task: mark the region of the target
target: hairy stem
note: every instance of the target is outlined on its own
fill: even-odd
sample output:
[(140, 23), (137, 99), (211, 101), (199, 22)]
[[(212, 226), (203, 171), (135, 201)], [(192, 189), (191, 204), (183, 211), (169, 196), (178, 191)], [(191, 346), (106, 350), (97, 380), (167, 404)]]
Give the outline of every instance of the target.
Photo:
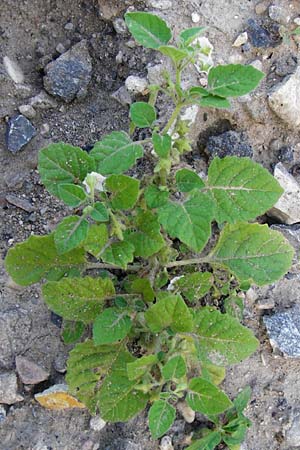
[(183, 106), (183, 104), (181, 103), (179, 103), (174, 110), (169, 120), (166, 125), (163, 129), (161, 133), (163, 135), (167, 133), (170, 129), (180, 113)]

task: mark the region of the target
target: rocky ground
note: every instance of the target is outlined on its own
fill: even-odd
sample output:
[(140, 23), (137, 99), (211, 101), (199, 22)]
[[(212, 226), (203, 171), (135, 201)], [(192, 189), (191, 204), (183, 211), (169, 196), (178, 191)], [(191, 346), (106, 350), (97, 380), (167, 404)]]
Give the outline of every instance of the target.
[[(176, 32), (186, 26), (208, 25), (208, 38), (214, 45), (214, 59), (216, 63), (250, 63), (266, 73), (266, 78), (256, 92), (235, 102), (229, 111), (202, 110), (198, 114), (192, 130), (193, 152), (187, 159), (195, 167), (205, 171), (210, 156), (232, 154), (251, 156), (274, 173), (285, 189), (285, 195), (267, 219), (271, 226), (281, 229), (297, 250), (294, 266), (284, 280), (267, 288), (249, 290), (246, 296), (245, 323), (253, 329), (261, 343), (260, 349), (250, 360), (229, 369), (225, 385), (230, 394), (235, 395), (239, 388), (249, 384), (254, 392), (247, 414), (253, 423), (242, 450), (279, 450), (300, 449), (300, 335), (299, 310), (300, 284), (298, 259), (300, 248), (300, 135), (300, 66), (298, 62), (300, 39), (291, 32), (300, 25), (300, 6), (298, 0), (147, 0), (143, 1), (125, 0), (1, 0), (0, 21), (0, 160), (2, 172), (0, 179), (0, 247), (1, 253), (0, 284), (0, 447), (4, 450), (20, 449), (29, 450), (127, 450), (182, 449), (193, 429), (201, 424), (201, 416), (190, 426), (179, 415), (169, 434), (172, 444), (167, 440), (161, 443), (151, 442), (143, 414), (127, 424), (106, 425), (103, 429), (100, 418), (91, 419), (85, 410), (55, 411), (42, 408), (34, 399), (34, 395), (55, 384), (64, 382), (65, 362), (68, 349), (60, 339), (60, 318), (50, 313), (41, 300), (39, 287), (20, 289), (8, 277), (4, 270), (3, 261), (8, 248), (33, 233), (42, 234), (49, 232), (65, 212), (62, 204), (49, 196), (40, 183), (36, 168), (39, 149), (51, 142), (64, 141), (87, 149), (110, 130), (127, 129), (128, 104), (143, 93), (148, 82), (157, 80), (166, 62), (151, 51), (137, 47), (124, 28), (123, 13), (129, 8), (153, 11), (164, 17)], [(190, 71), (186, 76), (186, 84), (198, 79), (198, 75)], [(76, 83), (70, 73), (70, 66), (80, 82)], [(167, 114), (166, 106), (162, 103), (160, 115)]]

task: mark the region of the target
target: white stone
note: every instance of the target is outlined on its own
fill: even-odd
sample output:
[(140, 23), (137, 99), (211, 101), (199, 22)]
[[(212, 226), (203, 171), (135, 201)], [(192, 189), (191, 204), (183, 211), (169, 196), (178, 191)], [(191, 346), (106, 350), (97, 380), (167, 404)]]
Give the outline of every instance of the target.
[(298, 17), (294, 19), (294, 23), (297, 25), (300, 25), (300, 17)]
[(273, 91), (269, 96), (268, 101), (271, 108), (282, 120), (288, 124), (290, 128), (298, 128), (300, 124), (300, 66), (298, 66), (296, 72), (287, 79), (281, 83), (277, 85)]
[(163, 75), (164, 69), (165, 71), (165, 66), (162, 64), (155, 64), (157, 65), (147, 67), (147, 77), (150, 84), (153, 84), (161, 86), (161, 85), (165, 84), (165, 79)]
[(148, 84), (147, 79), (143, 78), (137, 76), (131, 75), (125, 80), (125, 85), (128, 91), (129, 92), (133, 94), (145, 94), (147, 90)]
[(172, 440), (171, 437), (167, 436), (164, 436), (161, 441), (160, 444), (160, 450), (174, 450), (174, 448), (172, 444)]
[(181, 120), (183, 120), (188, 122), (190, 126), (195, 123), (199, 110), (199, 106), (197, 105), (193, 105), (189, 107), (180, 115)]
[(287, 25), (288, 24), (290, 20), (290, 16), (287, 12), (287, 9), (276, 5), (271, 5), (268, 10), (269, 16), (272, 20), (278, 23), (283, 25)]
[(243, 32), (237, 37), (232, 45), (234, 47), (239, 47), (245, 44), (248, 40), (248, 36), (247, 32)]
[(250, 64), (250, 65), (259, 70), (262, 71), (263, 67), (263, 65), (261, 61), (257, 59), (253, 61)]
[(284, 190), (284, 192), (280, 198), (274, 206), (268, 213), (269, 215), (277, 218), (283, 223), (288, 224), (292, 224), (300, 222), (300, 186), (295, 179), (285, 168), (281, 162), (275, 165), (274, 175), (281, 186)]
[(180, 412), (184, 419), (187, 423), (191, 423), (194, 422), (195, 418), (195, 411), (191, 410), (193, 409), (189, 407), (185, 401), (179, 401), (177, 404), (177, 408), (179, 412)]
[(99, 416), (95, 416), (91, 418), (90, 423), (90, 428), (95, 431), (100, 431), (106, 426), (106, 422)]
[(30, 105), (26, 104), (22, 105), (20, 105), (18, 109), (19, 109), (20, 113), (29, 119), (31, 119), (35, 117), (36, 116), (36, 112), (34, 108)]
[(197, 12), (193, 12), (191, 16), (192, 22), (195, 23), (199, 23), (200, 21), (200, 16)]
[(170, 0), (148, 0), (148, 2), (149, 6), (154, 8), (157, 9), (162, 10), (166, 10), (172, 8), (172, 1)]
[(14, 82), (18, 84), (19, 83), (23, 83), (24, 81), (24, 75), (21, 68), (19, 66), (16, 62), (12, 60), (7, 56), (6, 55), (3, 59), (3, 63), (7, 73)]

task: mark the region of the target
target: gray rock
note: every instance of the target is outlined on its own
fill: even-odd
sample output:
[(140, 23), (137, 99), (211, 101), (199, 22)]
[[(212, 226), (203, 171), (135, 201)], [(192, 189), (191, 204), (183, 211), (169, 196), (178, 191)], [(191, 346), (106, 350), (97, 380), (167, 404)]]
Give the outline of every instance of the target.
[(56, 100), (50, 97), (45, 91), (41, 91), (41, 92), (30, 99), (30, 105), (38, 109), (45, 110), (55, 108), (57, 108), (58, 105)]
[(296, 447), (300, 446), (300, 410), (293, 412), (293, 416), (291, 426), (286, 432), (285, 435), (285, 440), (286, 444), (292, 447)]
[(33, 385), (41, 383), (49, 378), (50, 374), (38, 365), (32, 361), (26, 358), (21, 356), (16, 356), (16, 369), (19, 376), (23, 384), (28, 384)]
[(0, 406), (0, 423), (4, 421), (6, 417), (6, 410), (4, 406)]
[(145, 95), (148, 91), (147, 92), (148, 83), (146, 78), (138, 77), (139, 76), (129, 75), (125, 81), (125, 86), (129, 93), (136, 94), (140, 94)]
[(278, 313), (271, 316), (264, 316), (263, 320), (266, 326), (270, 341), (271, 344), (274, 349), (278, 349), (286, 355), (290, 357), (300, 357), (300, 307), (297, 305), (285, 312)]
[(276, 22), (283, 25), (287, 25), (290, 21), (291, 18), (287, 11), (287, 9), (280, 6), (274, 5), (270, 5), (268, 12), (271, 19)]
[(72, 22), (68, 22), (64, 27), (65, 30), (69, 31), (73, 30), (74, 26)]
[(86, 41), (81, 41), (57, 59), (49, 63), (45, 68), (46, 76), (44, 76), (44, 86), (47, 92), (62, 99), (66, 102), (70, 102), (76, 98), (80, 99), (85, 97), (87, 93), (87, 88), (91, 79), (92, 69), (92, 62), (89, 53)]
[(253, 156), (253, 151), (251, 145), (249, 144), (247, 136), (245, 132), (238, 132), (229, 130), (217, 136), (213, 136), (209, 137), (207, 144), (207, 151), (212, 158), (217, 156), (221, 158), (230, 155), (230, 156), (251, 157)]
[(7, 56), (6, 55), (3, 59), (3, 63), (7, 73), (12, 80), (16, 83), (23, 83), (24, 81), (24, 75), (21, 68), (20, 68), (18, 64)]
[(128, 91), (125, 86), (121, 86), (118, 90), (111, 94), (111, 97), (120, 103), (122, 106), (126, 106), (131, 104), (132, 103), (132, 99)]
[(116, 32), (117, 33), (123, 35), (127, 35), (128, 33), (128, 29), (125, 22), (122, 18), (117, 18), (113, 20), (113, 25)]
[(17, 378), (14, 372), (2, 372), (4, 373), (0, 373), (0, 403), (9, 405), (22, 401), (24, 398), (18, 393)]
[(160, 450), (174, 450), (174, 448), (172, 442), (172, 438), (169, 436), (164, 436), (161, 441), (160, 444)]
[(26, 104), (22, 105), (20, 105), (19, 108), (18, 107), (20, 113), (29, 119), (31, 119), (35, 117), (36, 116), (36, 112), (34, 108), (30, 105)]
[(98, 415), (93, 417), (92, 417), (90, 421), (90, 428), (94, 431), (100, 431), (106, 426), (106, 422)]
[(299, 277), (300, 270), (300, 224), (289, 225), (279, 224), (274, 224), (276, 225), (271, 225), (271, 229), (275, 230), (280, 231), (293, 247), (295, 250), (292, 267), (289, 271), (287, 277), (295, 275), (293, 276)]
[(30, 121), (26, 117), (22, 115), (17, 115), (17, 116), (10, 118), (7, 125), (6, 139), (6, 143), (8, 150), (14, 153), (18, 152), (20, 150), (36, 135), (36, 131), (34, 127)]
[(25, 211), (30, 213), (34, 211), (36, 209), (35, 208), (28, 200), (24, 198), (20, 198), (15, 195), (11, 194), (7, 194), (9, 195), (6, 195), (6, 201), (11, 204)]
[(249, 19), (248, 22), (248, 27), (247, 29), (248, 37), (250, 41), (253, 46), (259, 48), (263, 48), (274, 47), (277, 43), (268, 30), (261, 25), (259, 21), (253, 19)]
[(161, 10), (166, 10), (172, 8), (172, 1), (170, 0), (148, 0), (148, 5), (153, 8)]

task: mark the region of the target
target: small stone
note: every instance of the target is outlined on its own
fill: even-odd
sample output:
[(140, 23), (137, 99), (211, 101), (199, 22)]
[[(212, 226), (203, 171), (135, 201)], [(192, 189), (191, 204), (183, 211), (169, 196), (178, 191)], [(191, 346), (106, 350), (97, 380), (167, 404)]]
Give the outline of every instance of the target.
[(253, 46), (259, 48), (264, 48), (273, 47), (276, 43), (272, 37), (269, 31), (262, 26), (259, 22), (253, 19), (249, 19), (248, 22), (248, 26), (247, 31), (249, 39)]
[(172, 1), (168, 0), (148, 0), (148, 3), (150, 7), (160, 10), (166, 10), (172, 8)]
[(1, 373), (0, 374), (0, 403), (10, 405), (24, 400), (24, 398), (18, 393), (17, 378), (14, 372), (3, 372)]
[(0, 407), (0, 423), (4, 421), (6, 417), (6, 411), (5, 407), (1, 406)]
[(278, 163), (275, 167), (274, 172), (274, 176), (284, 190), (282, 195), (274, 206), (267, 214), (276, 218), (283, 223), (288, 224), (292, 224), (300, 222), (300, 186), (295, 179), (285, 168), (282, 163)]
[(30, 142), (32, 138), (36, 135), (36, 131), (34, 127), (30, 121), (26, 117), (22, 115), (18, 115), (9, 119), (7, 126), (6, 140), (6, 144), (9, 151), (15, 153), (22, 149), (26, 144)]
[(68, 393), (68, 387), (63, 384), (57, 384), (45, 390), (41, 393), (36, 394), (35, 398), (38, 402), (42, 406), (48, 409), (60, 410), (64, 409), (81, 408), (81, 409), (85, 408), (85, 405), (77, 400), (77, 399)]
[(300, 307), (297, 305), (284, 312), (277, 313), (271, 316), (264, 316), (263, 320), (266, 326), (270, 341), (271, 344), (274, 349), (278, 349), (288, 357), (300, 357)]
[(31, 105), (25, 104), (24, 105), (20, 105), (18, 109), (21, 114), (29, 119), (33, 119), (36, 115), (36, 111), (35, 110)]
[(194, 422), (195, 418), (195, 411), (190, 408), (185, 401), (179, 401), (177, 404), (177, 408), (187, 423), (191, 423)]
[(40, 134), (43, 135), (43, 136), (48, 134), (50, 130), (50, 128), (49, 124), (45, 123), (43, 125), (42, 123), (40, 130)]
[(92, 69), (92, 62), (89, 53), (86, 41), (81, 41), (66, 52), (57, 59), (51, 62), (45, 67), (44, 86), (48, 93), (58, 97), (68, 103), (76, 98), (80, 99), (85, 97), (87, 94), (87, 88), (91, 79)]
[(53, 362), (53, 366), (56, 371), (63, 374), (66, 372), (67, 368), (67, 356), (63, 353), (59, 352), (61, 353), (58, 353)]
[(32, 361), (26, 358), (21, 356), (16, 356), (16, 369), (19, 376), (22, 382), (22, 383), (26, 384), (35, 385), (40, 383), (48, 379), (50, 375), (48, 371), (47, 373), (43, 368), (36, 364)]
[(263, 67), (263, 65), (261, 61), (257, 59), (253, 61), (249, 64), (253, 67), (261, 71), (262, 71)]
[(28, 85), (22, 84), (17, 84), (15, 85), (16, 91), (16, 97), (19, 99), (27, 99), (31, 94), (32, 96), (32, 87)]
[(66, 49), (65, 46), (61, 43), (59, 43), (56, 47), (56, 51), (61, 54), (65, 53)]
[(3, 59), (3, 63), (6, 71), (9, 76), (14, 82), (19, 84), (24, 82), (24, 75), (21, 68), (19, 66), (16, 62), (12, 60), (7, 56), (6, 55)]
[(121, 86), (118, 90), (111, 94), (111, 97), (117, 101), (123, 106), (126, 106), (131, 104), (132, 102), (131, 96), (125, 86)]
[(263, 14), (267, 11), (269, 4), (269, 0), (263, 0), (262, 2), (258, 3), (255, 7), (255, 11), (257, 15), (259, 15)]
[(145, 78), (137, 77), (139, 76), (129, 75), (125, 81), (125, 86), (129, 93), (136, 94), (140, 94), (145, 95), (147, 92), (148, 83), (146, 79)]
[(35, 211), (35, 207), (26, 199), (24, 198), (20, 198), (13, 194), (7, 194), (6, 197), (6, 201), (11, 204), (25, 211), (30, 213), (34, 211)]
[(166, 81), (163, 75), (165, 68), (164, 64), (155, 64), (157, 65), (147, 67), (147, 77), (150, 84), (153, 84), (161, 86), (165, 84), (167, 82)]
[(258, 295), (254, 288), (250, 287), (246, 292), (246, 301), (252, 304), (258, 299)]
[(91, 418), (90, 423), (90, 428), (94, 431), (100, 431), (106, 426), (106, 422), (99, 416), (95, 416)]
[(291, 17), (290, 16), (287, 12), (285, 8), (275, 5), (271, 5), (268, 10), (269, 16), (271, 19), (272, 20), (278, 23), (283, 25), (287, 25), (290, 21)]
[(230, 130), (223, 133), (217, 136), (213, 136), (209, 137), (207, 144), (207, 151), (211, 157), (218, 157), (222, 158), (229, 155), (231, 156), (250, 157), (250, 159), (253, 155), (253, 151), (251, 145), (249, 144), (247, 136), (245, 132), (238, 132)]
[(72, 22), (69, 22), (64, 26), (65, 30), (69, 31), (73, 30), (74, 26)]
[(160, 450), (174, 450), (173, 443), (172, 445), (172, 440), (170, 436), (164, 436), (161, 441), (160, 444)]
[(184, 121), (188, 122), (189, 126), (193, 125), (195, 122), (196, 121), (199, 110), (200, 109), (198, 105), (194, 105), (187, 107), (185, 111), (181, 114), (180, 119)]
[(30, 99), (30, 105), (38, 109), (45, 110), (55, 108), (57, 108), (58, 105), (56, 100), (50, 97), (45, 91), (41, 91), (40, 93)]
[(200, 16), (197, 12), (193, 12), (191, 16), (192, 22), (195, 23), (199, 23), (200, 21)]
[(98, 0), (99, 8), (100, 15), (106, 20), (110, 20), (114, 17), (118, 15), (124, 8), (124, 0), (107, 0), (109, 1)]
[(232, 45), (234, 47), (239, 47), (246, 43), (248, 39), (248, 34), (247, 32), (243, 32), (238, 36)]
[(300, 26), (300, 17), (298, 17), (294, 19), (294, 23), (299, 26)]
[(128, 29), (125, 22), (122, 18), (117, 18), (113, 20), (113, 26), (117, 34), (123, 35), (127, 35), (128, 33)]

